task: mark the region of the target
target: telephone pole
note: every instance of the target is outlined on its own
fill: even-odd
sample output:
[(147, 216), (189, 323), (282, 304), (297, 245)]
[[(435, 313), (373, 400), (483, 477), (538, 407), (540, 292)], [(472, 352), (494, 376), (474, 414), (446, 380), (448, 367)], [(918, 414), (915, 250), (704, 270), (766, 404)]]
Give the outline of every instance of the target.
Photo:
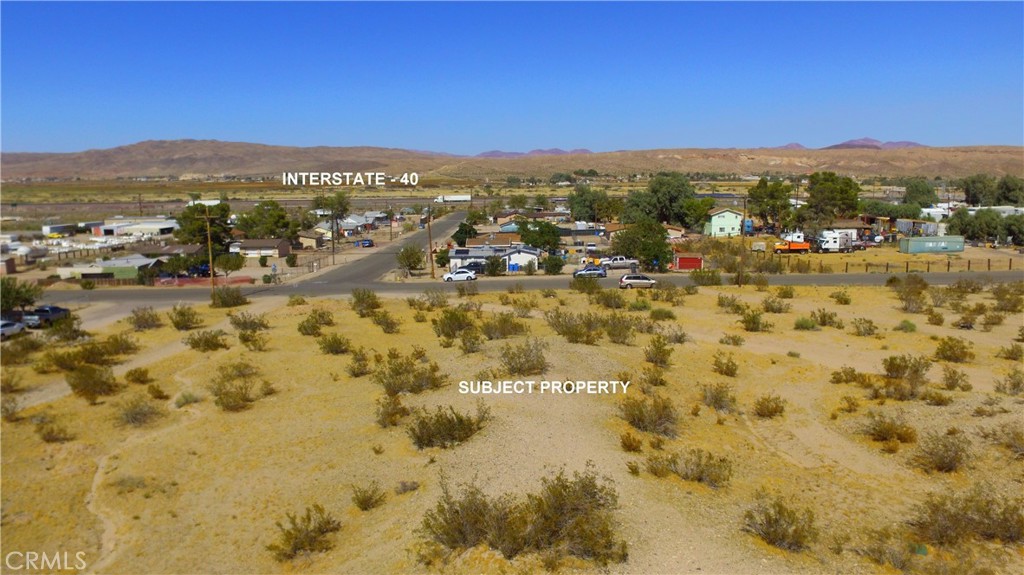
[(427, 257), (430, 261), (431, 275), (431, 279), (436, 279), (434, 262), (434, 258), (432, 256), (432, 238), (431, 225), (432, 215), (431, 206), (428, 205), (427, 225), (428, 237), (428, 244)]
[(211, 303), (213, 303), (215, 291), (215, 279), (212, 245), (212, 238), (210, 222), (211, 218), (209, 211), (209, 205), (205, 205), (205, 217), (208, 245), (208, 254), (211, 295)]

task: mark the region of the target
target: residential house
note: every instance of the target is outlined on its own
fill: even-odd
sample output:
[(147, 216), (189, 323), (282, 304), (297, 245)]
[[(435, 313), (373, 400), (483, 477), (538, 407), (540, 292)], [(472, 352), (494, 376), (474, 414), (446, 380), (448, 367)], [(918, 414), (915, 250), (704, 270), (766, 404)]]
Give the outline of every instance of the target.
[(538, 249), (526, 246), (505, 247), (488, 246), (480, 247), (453, 248), (449, 253), (450, 268), (454, 270), (473, 261), (485, 262), (489, 256), (498, 256), (505, 260), (507, 268), (511, 270), (525, 267), (531, 260), (536, 267), (543, 252)]
[(704, 226), (704, 235), (712, 237), (729, 237), (740, 236), (742, 233), (742, 225), (743, 215), (741, 211), (731, 208), (718, 208), (713, 210), (709, 213), (710, 219)]
[(324, 244), (324, 234), (315, 230), (302, 230), (297, 235), (297, 239), (300, 249), (320, 249)]
[(150, 268), (159, 268), (163, 262), (156, 258), (149, 258), (135, 253), (122, 257), (105, 260), (101, 258), (90, 264), (81, 264), (55, 268), (60, 279), (136, 279), (140, 270)]
[(152, 258), (167, 258), (177, 256), (189, 257), (205, 254), (206, 246), (201, 244), (173, 244), (158, 247), (148, 248), (141, 252), (141, 255)]
[(248, 239), (232, 243), (229, 248), (229, 253), (239, 253), (246, 257), (259, 257), (263, 256), (274, 257), (285, 257), (291, 253), (291, 247), (290, 242), (286, 239)]
[(519, 233), (506, 233), (499, 232), (495, 233), (488, 233), (482, 234), (474, 238), (468, 238), (466, 242), (466, 247), (497, 246), (511, 247), (518, 244), (522, 244), (521, 238)]

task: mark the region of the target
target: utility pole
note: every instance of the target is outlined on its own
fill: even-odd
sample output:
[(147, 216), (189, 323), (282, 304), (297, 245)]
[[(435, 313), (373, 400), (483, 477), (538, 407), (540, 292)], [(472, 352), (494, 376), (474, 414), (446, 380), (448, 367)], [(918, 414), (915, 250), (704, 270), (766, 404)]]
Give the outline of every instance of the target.
[(211, 218), (209, 211), (209, 205), (205, 205), (205, 210), (206, 214), (205, 218), (208, 244), (208, 254), (211, 295), (211, 302), (212, 304), (215, 292), (215, 277), (212, 246), (212, 238), (210, 222)]
[(432, 256), (432, 242), (431, 221), (432, 217), (431, 206), (428, 205), (427, 227), (428, 235), (428, 244), (427, 257), (430, 261), (431, 273), (431, 278), (436, 279), (434, 262), (434, 258)]
[(138, 194), (137, 197), (138, 202), (139, 216), (142, 216), (143, 214), (142, 202), (142, 198), (141, 194)]

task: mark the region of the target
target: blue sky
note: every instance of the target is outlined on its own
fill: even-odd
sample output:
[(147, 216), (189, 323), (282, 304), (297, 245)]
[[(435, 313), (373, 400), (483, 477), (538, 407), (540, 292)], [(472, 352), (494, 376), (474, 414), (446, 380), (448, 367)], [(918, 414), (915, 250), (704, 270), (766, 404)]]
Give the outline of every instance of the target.
[(912, 140), (935, 146), (1002, 144), (1024, 146), (1024, 3), (473, 3), (64, 3), (7, 1), (0, 4), (0, 147), (4, 151), (71, 151), (118, 146), (151, 139), (213, 139), (285, 145), (380, 146), (472, 154), (494, 149), (585, 148), (597, 151), (683, 147), (761, 147), (797, 142), (815, 148), (866, 135), (882, 140)]

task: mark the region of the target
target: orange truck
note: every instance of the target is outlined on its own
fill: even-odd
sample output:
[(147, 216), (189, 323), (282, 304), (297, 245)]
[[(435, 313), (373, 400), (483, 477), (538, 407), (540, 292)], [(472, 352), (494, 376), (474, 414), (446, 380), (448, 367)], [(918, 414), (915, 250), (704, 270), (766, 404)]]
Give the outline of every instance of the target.
[(810, 249), (810, 242), (799, 241), (801, 242), (784, 240), (775, 243), (773, 249), (776, 254), (787, 253), (807, 253)]

